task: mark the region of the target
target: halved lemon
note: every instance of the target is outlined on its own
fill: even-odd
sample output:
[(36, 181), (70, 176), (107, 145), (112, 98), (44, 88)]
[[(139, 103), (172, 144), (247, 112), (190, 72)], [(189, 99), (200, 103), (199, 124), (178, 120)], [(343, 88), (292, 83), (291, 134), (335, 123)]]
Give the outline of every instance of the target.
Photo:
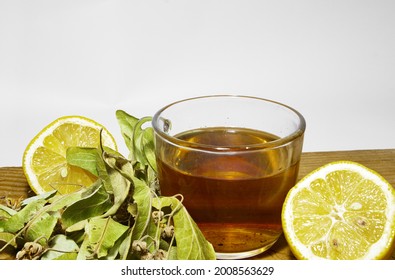
[(333, 259), (338, 260), (361, 259), (385, 259), (390, 257), (395, 245), (395, 192), (393, 187), (378, 173), (358, 163), (347, 161), (340, 161), (327, 164), (309, 174), (296, 184), (289, 192), (284, 203), (282, 213), (282, 220), (284, 235), (295, 257), (299, 259)]
[(24, 151), (22, 164), (25, 175), (30, 186), (33, 191), (38, 194), (54, 190), (58, 190), (60, 194), (70, 193), (90, 185), (97, 180), (96, 176), (81, 168), (68, 164), (66, 158), (66, 152), (69, 147), (100, 147), (100, 141), (102, 142), (102, 146), (106, 146), (116, 150), (117, 146), (114, 138), (104, 126), (88, 118), (80, 116), (65, 116), (57, 119), (48, 125), (37, 134), (30, 142)]

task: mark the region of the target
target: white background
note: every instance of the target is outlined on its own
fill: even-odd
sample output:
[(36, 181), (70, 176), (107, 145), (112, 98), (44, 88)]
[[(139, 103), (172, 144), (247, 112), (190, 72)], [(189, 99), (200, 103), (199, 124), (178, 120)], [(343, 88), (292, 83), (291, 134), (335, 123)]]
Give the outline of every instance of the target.
[(155, 1), (43, 0), (0, 0), (0, 166), (20, 166), (23, 152), (29, 141), (45, 126), (58, 117), (65, 115), (81, 115), (94, 119), (107, 127), (119, 141), (122, 150), (124, 145), (115, 116), (115, 111), (120, 108), (137, 117), (152, 115), (161, 107), (176, 100), (195, 96), (222, 93), (253, 95), (276, 100), (294, 107), (305, 116), (307, 123), (304, 151), (315, 151), (395, 148), (395, 138), (395, 1), (389, 0), (303, 0), (276, 1), (228, 0), (159, 0)]

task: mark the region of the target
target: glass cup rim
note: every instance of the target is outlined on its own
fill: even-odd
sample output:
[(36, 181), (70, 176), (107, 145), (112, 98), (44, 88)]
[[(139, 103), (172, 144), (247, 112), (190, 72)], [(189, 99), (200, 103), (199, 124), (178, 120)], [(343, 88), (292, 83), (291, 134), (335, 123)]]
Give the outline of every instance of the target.
[[(306, 121), (302, 114), (298, 111), (290, 106), (280, 102), (255, 96), (245, 95), (219, 94), (213, 95), (205, 95), (182, 99), (171, 103), (158, 110), (153, 116), (152, 121), (152, 125), (154, 132), (168, 142), (179, 147), (204, 151), (217, 152), (223, 152), (230, 151), (234, 152), (239, 151), (251, 151), (265, 149), (272, 149), (279, 148), (291, 142), (304, 134), (306, 127)], [(278, 139), (265, 143), (222, 147), (206, 144), (196, 143), (192, 143), (170, 135), (161, 130), (159, 126), (160, 115), (169, 108), (179, 104), (202, 99), (209, 99), (211, 98), (232, 98), (251, 99), (273, 104), (286, 109), (294, 113), (299, 120), (299, 126), (291, 133)]]

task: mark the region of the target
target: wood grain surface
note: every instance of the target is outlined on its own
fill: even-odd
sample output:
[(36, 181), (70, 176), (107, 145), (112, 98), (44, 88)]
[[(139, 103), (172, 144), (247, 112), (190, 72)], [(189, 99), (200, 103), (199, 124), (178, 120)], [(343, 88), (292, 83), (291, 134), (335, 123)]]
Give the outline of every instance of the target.
[[(364, 150), (346, 151), (324, 152), (316, 152), (304, 153), (302, 156), (299, 174), (300, 179), (317, 168), (323, 165), (334, 161), (345, 160), (354, 161), (364, 165), (374, 170), (382, 175), (391, 185), (395, 187), (395, 149), (386, 149), (382, 150)], [(0, 203), (5, 203), (4, 197), (21, 198), (27, 197), (32, 194), (21, 167), (0, 167)], [(252, 259), (285, 260), (295, 259), (290, 250), (283, 236), (282, 236), (273, 247), (266, 252)], [(392, 259), (395, 259), (394, 253)], [(1, 260), (1, 252), (0, 257)]]

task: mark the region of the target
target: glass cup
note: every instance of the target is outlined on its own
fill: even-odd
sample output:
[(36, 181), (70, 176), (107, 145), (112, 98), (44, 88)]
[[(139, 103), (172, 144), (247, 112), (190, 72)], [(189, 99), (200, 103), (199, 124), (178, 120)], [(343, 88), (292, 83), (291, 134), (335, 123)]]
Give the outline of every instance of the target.
[(286, 195), (297, 179), (305, 129), (305, 120), (301, 114), (288, 106), (269, 100), (248, 96), (215, 95), (198, 97), (179, 101), (162, 108), (154, 115), (152, 123), (155, 132), (156, 154), (158, 169), (158, 176), (161, 194), (168, 196), (179, 194), (183, 196), (184, 205), (207, 239), (213, 245), (218, 259), (238, 259), (250, 257), (262, 253), (273, 245), (282, 233), (281, 216), (282, 206)]

